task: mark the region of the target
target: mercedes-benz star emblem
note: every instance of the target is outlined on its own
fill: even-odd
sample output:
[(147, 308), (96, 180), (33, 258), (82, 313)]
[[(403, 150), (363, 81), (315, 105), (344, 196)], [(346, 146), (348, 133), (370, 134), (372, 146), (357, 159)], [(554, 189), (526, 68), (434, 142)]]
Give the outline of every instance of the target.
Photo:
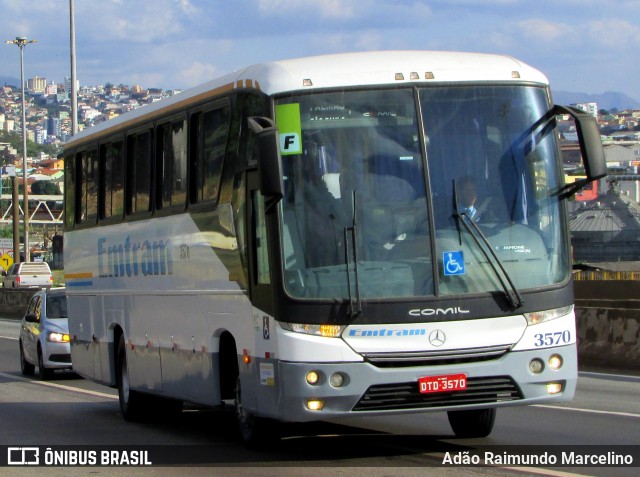
[(445, 342), (446, 341), (446, 337), (445, 333), (441, 330), (438, 329), (431, 332), (429, 336), (429, 340), (430, 344), (436, 347), (442, 346)]

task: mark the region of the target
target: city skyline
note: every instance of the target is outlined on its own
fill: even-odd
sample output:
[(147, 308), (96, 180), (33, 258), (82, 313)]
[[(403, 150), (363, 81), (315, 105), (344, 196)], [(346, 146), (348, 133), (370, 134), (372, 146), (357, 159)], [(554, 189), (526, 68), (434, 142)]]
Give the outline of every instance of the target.
[[(640, 45), (640, 0), (578, 0), (527, 2), (523, 0), (415, 0), (410, 2), (361, 0), (250, 0), (246, 2), (231, 2), (195, 0), (160, 0), (136, 2), (136, 8), (130, 8), (121, 0), (107, 0), (100, 2), (75, 2), (77, 76), (82, 84), (139, 84), (147, 88), (186, 89), (243, 66), (264, 61), (336, 52), (387, 49), (431, 49), (493, 52), (511, 55), (541, 70), (548, 76), (553, 89), (591, 94), (620, 91), (636, 101), (640, 100), (638, 49)], [(69, 32), (69, 3), (52, 0), (43, 0), (36, 3), (0, 0), (0, 30), (5, 40), (21, 36), (40, 41), (25, 48), (25, 77), (44, 76), (57, 82), (70, 75)], [(19, 77), (18, 49), (5, 45), (0, 51), (0, 77)]]

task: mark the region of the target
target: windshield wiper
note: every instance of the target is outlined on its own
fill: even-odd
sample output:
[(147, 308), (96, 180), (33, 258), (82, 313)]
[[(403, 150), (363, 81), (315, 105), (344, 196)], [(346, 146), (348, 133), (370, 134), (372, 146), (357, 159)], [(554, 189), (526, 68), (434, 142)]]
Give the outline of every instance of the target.
[(524, 302), (518, 290), (504, 266), (494, 250), (490, 242), (475, 222), (468, 216), (466, 212), (458, 213), (457, 189), (455, 179), (453, 183), (454, 193), (454, 215), (460, 238), (460, 243), (462, 243), (461, 232), (459, 224), (461, 222), (487, 260), (503, 289), (509, 301), (514, 309), (522, 307)]
[[(359, 283), (358, 270), (357, 239), (357, 208), (356, 193), (354, 189), (352, 192), (353, 210), (352, 223), (351, 227), (344, 227), (345, 259), (347, 283), (349, 302), (349, 309), (350, 317), (354, 318), (362, 313), (362, 306)], [(351, 241), (354, 265), (355, 293), (355, 305), (351, 285), (349, 261), (349, 235), (351, 235)]]

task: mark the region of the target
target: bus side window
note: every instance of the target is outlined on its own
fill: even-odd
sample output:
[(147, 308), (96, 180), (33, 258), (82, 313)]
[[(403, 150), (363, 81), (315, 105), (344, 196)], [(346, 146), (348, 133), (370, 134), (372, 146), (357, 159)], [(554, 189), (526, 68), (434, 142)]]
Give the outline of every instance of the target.
[(100, 190), (99, 194), (101, 199), (100, 212), (100, 218), (121, 217), (122, 216), (124, 204), (124, 194), (123, 145), (122, 141), (114, 141), (101, 146), (100, 151)]
[(150, 132), (145, 132), (129, 136), (127, 140), (127, 187), (126, 194), (127, 214), (133, 214), (139, 212), (146, 212), (150, 211), (151, 174), (152, 169), (151, 164), (151, 155)]
[(80, 170), (79, 183), (78, 188), (79, 194), (78, 201), (79, 205), (77, 222), (82, 223), (95, 223), (98, 212), (98, 157), (97, 150), (93, 149), (84, 152), (78, 155)]
[(226, 151), (230, 122), (230, 108), (227, 103), (224, 106), (211, 110), (194, 114), (191, 118), (191, 133), (192, 149), (195, 153), (195, 161), (191, 159), (191, 190), (190, 194), (191, 202), (197, 203), (207, 201), (216, 201), (219, 194), (223, 163)]
[(158, 174), (158, 188), (156, 196), (156, 209), (173, 206), (186, 206), (187, 160), (187, 120), (181, 119), (159, 126), (157, 130), (156, 165), (156, 170)]
[(75, 157), (72, 153), (65, 156), (64, 166), (66, 186), (64, 192), (65, 220), (65, 227), (67, 230), (71, 230), (75, 223), (77, 209), (76, 204), (77, 193), (76, 192), (76, 166)]

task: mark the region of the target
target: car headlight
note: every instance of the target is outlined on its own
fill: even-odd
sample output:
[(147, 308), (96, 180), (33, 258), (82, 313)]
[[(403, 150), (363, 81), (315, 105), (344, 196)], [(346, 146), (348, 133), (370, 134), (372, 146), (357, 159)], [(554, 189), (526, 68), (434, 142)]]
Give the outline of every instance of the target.
[(569, 305), (564, 307), (548, 310), (534, 312), (528, 313), (524, 313), (525, 318), (526, 317), (528, 325), (534, 325), (549, 321), (568, 315), (573, 310), (573, 305)]
[(281, 322), (280, 324), (283, 329), (294, 332), (324, 337), (340, 337), (346, 326), (336, 325), (331, 325), (323, 324), (319, 325), (309, 324), (287, 323)]
[(47, 336), (47, 341), (51, 342), (60, 343), (66, 343), (70, 342), (70, 338), (69, 334), (65, 333), (55, 332), (49, 332)]

